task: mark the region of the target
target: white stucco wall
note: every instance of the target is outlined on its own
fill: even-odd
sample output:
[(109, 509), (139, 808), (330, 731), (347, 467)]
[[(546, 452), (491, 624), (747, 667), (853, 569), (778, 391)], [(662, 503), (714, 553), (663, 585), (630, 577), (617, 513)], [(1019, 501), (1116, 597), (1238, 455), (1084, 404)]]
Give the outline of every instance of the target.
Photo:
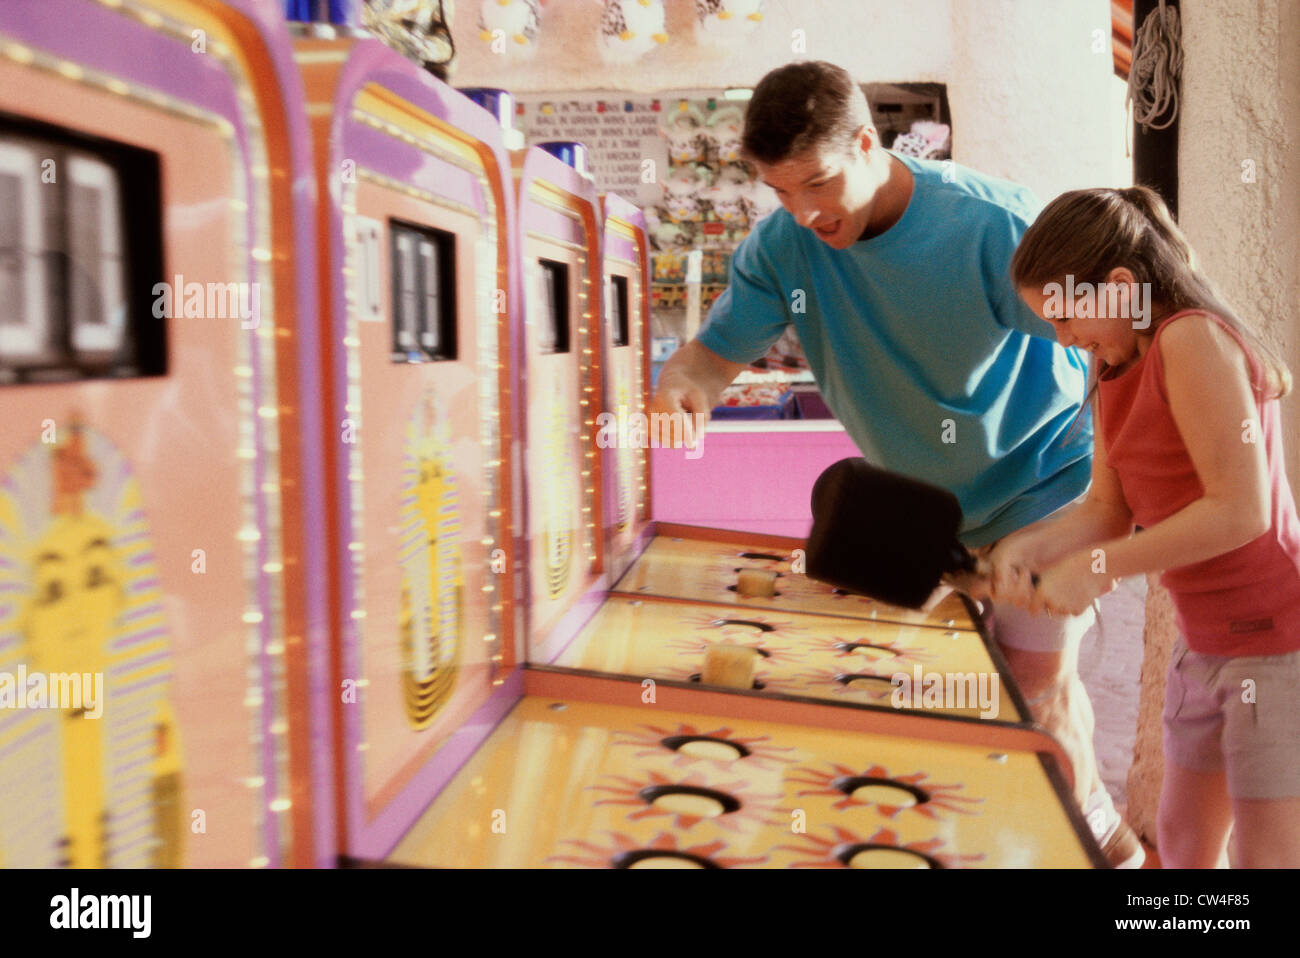
[(1115, 122), (1109, 0), (953, 0), (953, 61), (948, 90), (953, 118), (955, 160), (984, 172), (1030, 186), (1045, 202), (1065, 190), (1087, 186), (1128, 185), (1116, 182), (1116, 154), (1122, 152), (1122, 127)]
[[(1204, 1), (1183, 4), (1183, 42), (1186, 56), (1179, 149), (1180, 221), (1207, 272), (1237, 309), (1281, 352), (1300, 381), (1300, 331), (1297, 308), (1300, 295), (1300, 162), (1300, 56), (1300, 4), (1293, 0), (1258, 0), (1252, 3)], [(1283, 400), (1289, 474), (1294, 489), (1300, 476), (1300, 439), (1296, 438), (1297, 399)], [(1243, 182), (1243, 163), (1252, 162), (1255, 182)]]

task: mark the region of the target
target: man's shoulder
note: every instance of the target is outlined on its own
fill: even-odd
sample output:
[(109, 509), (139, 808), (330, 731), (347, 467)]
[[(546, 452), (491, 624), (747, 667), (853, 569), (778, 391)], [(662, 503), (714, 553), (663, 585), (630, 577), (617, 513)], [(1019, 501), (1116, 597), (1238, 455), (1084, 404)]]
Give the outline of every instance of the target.
[(789, 259), (789, 252), (803, 243), (809, 231), (799, 227), (787, 210), (781, 207), (759, 220), (737, 246), (735, 255), (744, 264), (751, 266), (761, 264), (764, 268), (776, 270)]
[(992, 176), (951, 161), (923, 160), (911, 157), (901, 158), (913, 173), (916, 190), (931, 202), (951, 208), (960, 209), (968, 215), (998, 216), (1006, 211), (1030, 223), (1036, 217), (1043, 204), (1029, 188), (1008, 180)]
[(803, 231), (795, 222), (793, 217), (785, 208), (778, 208), (761, 219), (755, 224), (742, 242), (749, 242), (756, 245), (768, 247), (775, 243), (785, 243)]

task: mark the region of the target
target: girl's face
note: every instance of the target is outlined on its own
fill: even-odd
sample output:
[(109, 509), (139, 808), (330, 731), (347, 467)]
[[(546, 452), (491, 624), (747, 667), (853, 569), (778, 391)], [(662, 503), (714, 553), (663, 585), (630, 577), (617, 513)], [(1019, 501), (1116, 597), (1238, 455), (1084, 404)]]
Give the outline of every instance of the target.
[(1137, 333), (1135, 327), (1146, 328), (1147, 324), (1134, 316), (1130, 301), (1133, 277), (1126, 269), (1115, 269), (1107, 279), (1107, 283), (1097, 285), (1068, 282), (1051, 283), (1043, 287), (1027, 286), (1019, 288), (1019, 294), (1033, 312), (1051, 324), (1062, 346), (1076, 346), (1091, 353), (1108, 366), (1121, 367), (1139, 358), (1145, 351), (1148, 340)]

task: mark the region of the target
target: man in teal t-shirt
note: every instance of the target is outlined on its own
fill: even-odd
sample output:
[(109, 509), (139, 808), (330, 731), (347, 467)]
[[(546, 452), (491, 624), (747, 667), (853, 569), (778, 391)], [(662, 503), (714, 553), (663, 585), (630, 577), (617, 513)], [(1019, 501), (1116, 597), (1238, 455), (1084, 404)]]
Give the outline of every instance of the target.
[[(1084, 493), (1090, 480), (1092, 432), (1087, 414), (1080, 418), (1087, 368), (1076, 351), (1059, 347), (1052, 329), (1022, 303), (1008, 276), (1011, 256), (1039, 206), (1029, 190), (960, 167), (903, 157), (883, 149), (861, 90), (846, 72), (830, 64), (803, 62), (773, 70), (757, 86), (747, 112), (743, 143), (747, 156), (784, 206), (758, 224), (733, 255), (729, 282), (697, 338), (674, 353), (662, 370), (654, 402), (656, 411), (707, 415), (729, 383), (793, 324), (824, 398), (866, 458), (877, 465), (947, 488), (959, 498), (965, 519), (960, 538), (979, 548), (1056, 511)], [(1037, 718), (1062, 742), (1075, 768), (1076, 792), (1090, 826), (1112, 863), (1136, 867), (1144, 859), (1139, 842), (1117, 814), (1100, 780), (1092, 747), (1093, 712), (1077, 671), (1079, 644), (1093, 617), (1050, 618), (999, 605), (994, 614), (995, 635)]]
[(912, 175), (912, 196), (900, 218), (886, 232), (834, 249), (796, 221), (788, 210), (779, 210), (759, 223), (733, 256), (729, 283), (697, 340), (710, 351), (735, 362), (753, 362), (793, 323), (824, 399), (869, 461), (950, 489), (960, 501), (965, 519), (962, 538), (970, 546), (984, 545), (1060, 509), (1088, 487), (1092, 441), (1091, 423), (1075, 424), (1086, 383), (1086, 366), (1075, 351), (1059, 347), (1051, 327), (1033, 314), (1013, 289), (1006, 271), (1017, 242), (1038, 210), (1027, 190), (954, 166), (888, 154)]

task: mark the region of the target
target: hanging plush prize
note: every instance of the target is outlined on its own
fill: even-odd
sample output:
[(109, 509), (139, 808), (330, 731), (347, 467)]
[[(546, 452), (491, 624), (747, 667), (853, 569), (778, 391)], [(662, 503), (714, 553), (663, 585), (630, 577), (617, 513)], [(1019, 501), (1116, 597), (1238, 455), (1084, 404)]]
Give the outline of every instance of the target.
[(712, 185), (712, 176), (708, 168), (701, 165), (689, 164), (673, 168), (668, 177), (663, 180), (662, 185), (665, 196), (665, 203), (669, 219), (677, 223), (698, 222), (704, 218), (705, 191)]
[(480, 39), (491, 46), (492, 52), (507, 55), (530, 54), (536, 52), (540, 23), (540, 13), (539, 0), (480, 0), (478, 25)]
[(716, 110), (709, 118), (706, 124), (704, 135), (711, 149), (713, 161), (718, 164), (741, 162), (741, 141), (744, 118), (743, 110), (736, 106), (725, 106)]
[(453, 0), (365, 0), (361, 10), (361, 22), (364, 27), (386, 44), (420, 65), (441, 79), (448, 80), (455, 56), (455, 48), (449, 25), (454, 15)]
[(894, 141), (890, 148), (894, 152), (926, 159), (943, 159), (948, 157), (950, 146), (950, 129), (948, 125), (931, 121), (919, 120), (912, 124), (910, 131), (900, 134)]
[(730, 227), (742, 227), (748, 225), (748, 213), (746, 201), (749, 190), (750, 176), (744, 168), (736, 165), (728, 165), (722, 170), (713, 186), (707, 192), (707, 196), (711, 203), (718, 220)]
[(598, 44), (603, 58), (610, 63), (628, 63), (640, 58), (659, 45), (667, 42), (663, 0), (604, 0), (604, 10), (600, 23)]
[(670, 162), (674, 164), (685, 164), (705, 160), (704, 127), (704, 118), (698, 109), (683, 101), (667, 115), (665, 122), (660, 128), (660, 134), (667, 139)]
[(763, 19), (763, 0), (695, 0), (696, 11), (702, 33), (709, 39), (727, 41), (744, 36), (756, 28)]

